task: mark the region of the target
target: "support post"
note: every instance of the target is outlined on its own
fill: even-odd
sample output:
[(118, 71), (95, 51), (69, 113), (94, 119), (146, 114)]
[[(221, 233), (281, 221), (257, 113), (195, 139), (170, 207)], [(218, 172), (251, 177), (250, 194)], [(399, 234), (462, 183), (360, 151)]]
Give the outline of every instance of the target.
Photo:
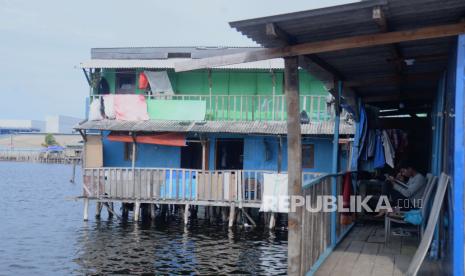
[(275, 228), (276, 220), (276, 214), (272, 212), (270, 213), (269, 228), (271, 230), (273, 230)]
[(188, 224), (189, 214), (189, 209), (190, 205), (188, 204), (185, 205), (184, 214), (184, 222), (186, 226)]
[(140, 211), (141, 204), (140, 203), (137, 199), (134, 205), (134, 221), (139, 221)]
[(101, 212), (103, 205), (102, 207), (102, 203), (97, 201), (96, 204), (96, 212), (95, 216), (96, 218), (100, 218), (101, 216)]
[[(331, 188), (333, 197), (334, 195), (337, 199), (337, 178), (336, 174), (338, 173), (339, 153), (338, 151), (339, 149), (339, 137), (340, 115), (340, 98), (342, 94), (342, 82), (338, 80), (337, 91), (337, 95), (335, 103), (335, 111), (334, 128), (332, 156), (332, 173), (335, 175), (332, 177)], [(336, 226), (337, 224), (337, 211), (333, 211), (331, 214), (331, 244), (335, 247), (337, 240)]]
[(155, 209), (156, 205), (154, 204), (150, 204), (150, 216), (152, 220), (155, 220), (156, 216), (156, 207)]
[[(285, 59), (284, 80), (285, 86), (284, 88), (286, 97), (287, 107), (287, 136), (288, 158), (288, 190), (289, 196), (302, 195), (302, 167), (301, 136), (299, 92), (298, 63), (298, 56), (286, 57)], [(298, 207), (294, 212), (289, 212), (288, 217), (288, 275), (300, 275), (301, 265), (302, 215), (302, 207)]]
[(230, 207), (229, 217), (229, 221), (228, 226), (229, 228), (233, 227), (234, 223), (235, 215), (235, 205), (233, 202)]
[(70, 181), (71, 183), (75, 183), (75, 177), (76, 167), (77, 161), (73, 159), (72, 175)]
[(83, 220), (86, 221), (88, 220), (88, 214), (89, 200), (88, 198), (84, 198), (84, 205), (83, 216)]

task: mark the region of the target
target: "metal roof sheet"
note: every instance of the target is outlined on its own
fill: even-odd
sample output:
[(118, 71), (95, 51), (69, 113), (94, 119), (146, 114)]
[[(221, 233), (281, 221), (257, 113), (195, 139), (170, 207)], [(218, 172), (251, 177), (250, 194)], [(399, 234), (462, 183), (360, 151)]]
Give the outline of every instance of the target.
[[(374, 34), (383, 32), (373, 18), (373, 8), (380, 7), (384, 14), (387, 22), (388, 31), (399, 31), (437, 25), (457, 23), (465, 16), (465, 0), (368, 0), (359, 2), (325, 8), (251, 19), (230, 22), (230, 26), (234, 28), (260, 45), (268, 48), (282, 47), (282, 41), (266, 34), (266, 24), (273, 23), (296, 44), (303, 43), (329, 40), (360, 35)], [(378, 46), (321, 53), (314, 56), (325, 62), (327, 68), (331, 68), (343, 76), (344, 80), (386, 78), (398, 74), (392, 53), (393, 45)], [(403, 59), (414, 58), (415, 64), (403, 67), (402, 77), (418, 73), (435, 73), (440, 74), (447, 66), (447, 55), (454, 40), (454, 36), (445, 38), (422, 40), (394, 44)], [(418, 93), (425, 89), (423, 84), (427, 83), (429, 88), (435, 87), (437, 78), (421, 80), (409, 86), (409, 90), (402, 93)], [(380, 85), (366, 85), (366, 87), (356, 87), (357, 92), (362, 91), (364, 95), (379, 95)], [(398, 86), (390, 86), (382, 95), (387, 95), (400, 92)]]
[[(147, 132), (177, 132), (200, 133), (225, 133), (248, 134), (275, 135), (283, 135), (287, 134), (287, 123), (284, 121), (209, 121), (193, 122), (171, 121), (152, 120), (144, 121), (129, 121), (107, 120), (99, 121), (87, 121), (75, 126), (75, 129), (86, 130), (99, 130), (122, 131)], [(334, 121), (325, 121), (323, 122), (312, 122), (308, 124), (301, 124), (301, 130), (303, 135), (332, 135), (334, 128)], [(347, 135), (354, 134), (354, 125), (346, 123), (341, 123), (340, 128), (340, 133)]]
[[(136, 68), (159, 69), (170, 69), (174, 68), (174, 63), (185, 61), (191, 59), (181, 58), (170, 58), (168, 59), (93, 59), (85, 61), (80, 64), (80, 68), (104, 68), (123, 69)], [(253, 62), (231, 65), (219, 67), (213, 67), (216, 69), (284, 69), (284, 60), (280, 58), (277, 59), (273, 59)]]

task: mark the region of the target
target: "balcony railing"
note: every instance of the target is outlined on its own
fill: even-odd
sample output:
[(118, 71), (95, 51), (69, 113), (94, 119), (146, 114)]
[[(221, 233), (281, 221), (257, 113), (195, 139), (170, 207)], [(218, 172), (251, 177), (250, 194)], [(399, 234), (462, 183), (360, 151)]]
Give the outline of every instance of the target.
[[(146, 99), (181, 101), (206, 101), (206, 120), (227, 121), (282, 121), (287, 119), (285, 95), (169, 95), (146, 95)], [(332, 119), (332, 113), (326, 102), (326, 96), (322, 95), (300, 95), (300, 110), (306, 112), (311, 121), (326, 121)], [(91, 96), (92, 99), (102, 97), (100, 95), (96, 96)]]
[[(83, 168), (83, 192), (85, 197), (99, 199), (156, 201), (199, 202), (211, 201), (224, 203), (233, 202), (240, 204), (260, 204), (263, 194), (264, 174), (274, 172), (261, 170), (228, 170), (208, 171), (185, 169), (147, 168), (121, 168), (108, 167), (104, 168)], [(319, 173), (303, 173), (304, 181), (308, 181), (320, 175)]]

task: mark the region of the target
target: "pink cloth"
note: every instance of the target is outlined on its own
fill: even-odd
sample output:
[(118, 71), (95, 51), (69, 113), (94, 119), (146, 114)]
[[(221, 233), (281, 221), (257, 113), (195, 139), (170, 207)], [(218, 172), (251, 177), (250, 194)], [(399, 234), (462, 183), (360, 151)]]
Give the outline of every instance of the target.
[(116, 117), (116, 120), (134, 121), (149, 120), (149, 117), (147, 111), (147, 107), (146, 100), (144, 95), (115, 95), (114, 100), (114, 109)]

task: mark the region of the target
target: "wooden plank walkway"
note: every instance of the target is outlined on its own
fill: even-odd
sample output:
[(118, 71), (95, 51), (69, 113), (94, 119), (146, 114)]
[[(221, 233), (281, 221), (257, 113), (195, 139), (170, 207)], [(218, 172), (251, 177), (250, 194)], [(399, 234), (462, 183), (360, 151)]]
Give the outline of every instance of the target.
[[(391, 276), (404, 275), (419, 243), (418, 239), (414, 234), (410, 237), (398, 237), (392, 236), (389, 246), (384, 246), (384, 224), (365, 224), (355, 226), (347, 236), (336, 248), (320, 267), (315, 275), (355, 275), (360, 276), (371, 275), (382, 276), (389, 275)], [(430, 261), (425, 261), (418, 275), (441, 275), (437, 264)]]

